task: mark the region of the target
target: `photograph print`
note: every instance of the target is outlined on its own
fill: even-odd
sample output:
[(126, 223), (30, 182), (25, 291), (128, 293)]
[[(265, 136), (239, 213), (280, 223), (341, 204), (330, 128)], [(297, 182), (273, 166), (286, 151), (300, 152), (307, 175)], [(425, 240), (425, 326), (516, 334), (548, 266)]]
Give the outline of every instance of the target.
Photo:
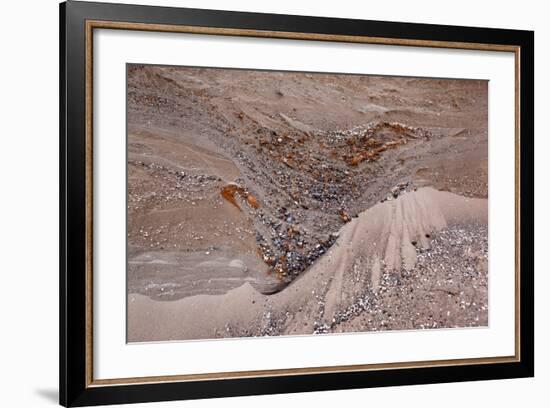
[(488, 325), (488, 81), (477, 79), (453, 79), (127, 64), (127, 342), (173, 341), (268, 336), (323, 335), (392, 330), (416, 330), (483, 327)]

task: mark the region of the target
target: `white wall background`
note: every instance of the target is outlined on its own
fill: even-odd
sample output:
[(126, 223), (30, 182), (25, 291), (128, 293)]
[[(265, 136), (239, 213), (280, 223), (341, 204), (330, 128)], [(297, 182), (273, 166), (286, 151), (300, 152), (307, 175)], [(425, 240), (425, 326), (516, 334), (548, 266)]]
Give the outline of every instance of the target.
[[(0, 407), (44, 407), (57, 405), (58, 357), (58, 143), (58, 8), (56, 0), (28, 0), (23, 2), (5, 2), (1, 4), (0, 119), (0, 289)], [(550, 227), (548, 213), (542, 211), (550, 198), (547, 188), (547, 176), (550, 172), (548, 129), (545, 120), (550, 103), (545, 92), (549, 90), (550, 57), (548, 51), (550, 34), (545, 3), (533, 0), (513, 1), (493, 1), (463, 0), (451, 3), (433, 0), (366, 2), (351, 1), (275, 0), (264, 2), (249, 0), (181, 0), (149, 1), (140, 3), (235, 10), (415, 22), (527, 29), (536, 30), (536, 101), (536, 217), (536, 375), (536, 379), (494, 381), (467, 383), (237, 398), (141, 405), (149, 407), (256, 407), (305, 406), (332, 407), (342, 405), (358, 406), (457, 407), (498, 406), (547, 406), (550, 377), (550, 329), (547, 324), (546, 311), (550, 310), (550, 297), (545, 293), (550, 284), (545, 255), (548, 239), (545, 230)]]

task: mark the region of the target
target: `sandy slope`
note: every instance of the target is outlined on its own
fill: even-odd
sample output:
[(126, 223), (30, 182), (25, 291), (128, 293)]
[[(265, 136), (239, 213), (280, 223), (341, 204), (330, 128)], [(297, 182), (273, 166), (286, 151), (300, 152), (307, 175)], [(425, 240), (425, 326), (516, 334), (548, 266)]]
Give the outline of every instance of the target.
[(475, 200), (487, 198), (487, 81), (480, 81), (191, 68), (135, 65), (128, 69), (128, 307), (130, 341), (299, 333), (486, 325), (487, 246), (486, 202)]
[[(282, 291), (273, 295), (262, 295), (247, 283), (220, 295), (197, 295), (170, 302), (159, 302), (138, 294), (129, 294), (129, 341), (142, 341), (275, 334), (309, 334), (315, 332), (364, 329), (364, 323), (359, 319), (353, 326), (353, 319), (367, 312), (361, 309), (343, 319), (344, 314), (358, 302), (364, 302), (365, 296), (376, 298), (384, 285), (381, 277), (400, 271), (418, 272), (416, 263), (418, 254), (430, 248), (432, 238), (437, 232), (487, 225), (487, 200), (463, 197), (429, 188), (422, 188), (417, 191), (404, 194), (394, 200), (380, 203), (362, 213), (341, 228), (336, 244), (303, 275)], [(453, 326), (453, 318), (463, 309), (449, 305), (447, 319), (438, 322), (437, 328)], [(485, 310), (476, 310), (477, 321), (470, 321), (471, 325), (487, 322), (486, 303)], [(427, 297), (418, 301), (417, 310), (431, 302)], [(472, 261), (487, 263), (481, 252)], [(487, 288), (480, 287), (480, 307), (483, 307), (483, 293)], [(417, 328), (426, 326), (419, 320)], [(449, 291), (459, 298), (461, 293)], [(435, 285), (439, 282), (435, 278), (431, 283)]]
[[(216, 251), (256, 254), (259, 260), (245, 265), (249, 271), (260, 271), (253, 278), (254, 286), (267, 293), (280, 289), (281, 283), (272, 279), (260, 265), (266, 259), (283, 284), (290, 282), (317, 259), (333, 242), (330, 235), (347, 221), (343, 213), (354, 216), (386, 197), (393, 186), (405, 182), (418, 187), (427, 185), (468, 196), (486, 197), (487, 105), (487, 85), (485, 81), (474, 81), (381, 77), (145, 66), (130, 66), (128, 80), (128, 186), (129, 254), (139, 256), (146, 251), (161, 259), (164, 251), (191, 252), (203, 253), (206, 262)], [(157, 271), (143, 267), (138, 271), (130, 270), (131, 290), (154, 297), (177, 298), (197, 292), (210, 293), (227, 289), (225, 282), (219, 289), (201, 285), (188, 292), (188, 285), (176, 286), (169, 293), (146, 289), (150, 283), (161, 284), (175, 276), (165, 271), (152, 280)], [(220, 191), (230, 183), (238, 183), (257, 200), (260, 208), (254, 209), (243, 203), (238, 210), (220, 197)]]

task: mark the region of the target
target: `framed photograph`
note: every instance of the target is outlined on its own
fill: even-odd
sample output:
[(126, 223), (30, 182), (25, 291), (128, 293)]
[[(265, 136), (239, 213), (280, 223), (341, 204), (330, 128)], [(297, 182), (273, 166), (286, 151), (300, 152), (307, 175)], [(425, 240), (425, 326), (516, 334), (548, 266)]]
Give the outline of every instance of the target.
[(526, 31), (67, 1), (60, 6), (60, 237), (60, 401), (65, 407), (523, 377), (534, 376), (533, 263), (534, 199), (534, 33)]

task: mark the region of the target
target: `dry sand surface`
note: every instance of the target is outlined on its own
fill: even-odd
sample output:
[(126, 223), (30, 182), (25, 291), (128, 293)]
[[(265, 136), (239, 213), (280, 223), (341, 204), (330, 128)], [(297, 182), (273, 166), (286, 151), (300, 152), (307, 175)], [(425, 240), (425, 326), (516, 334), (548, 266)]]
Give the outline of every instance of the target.
[(130, 65), (128, 69), (128, 341), (148, 341), (383, 330), (481, 326), (488, 324), (487, 295), (487, 81), (404, 78)]

